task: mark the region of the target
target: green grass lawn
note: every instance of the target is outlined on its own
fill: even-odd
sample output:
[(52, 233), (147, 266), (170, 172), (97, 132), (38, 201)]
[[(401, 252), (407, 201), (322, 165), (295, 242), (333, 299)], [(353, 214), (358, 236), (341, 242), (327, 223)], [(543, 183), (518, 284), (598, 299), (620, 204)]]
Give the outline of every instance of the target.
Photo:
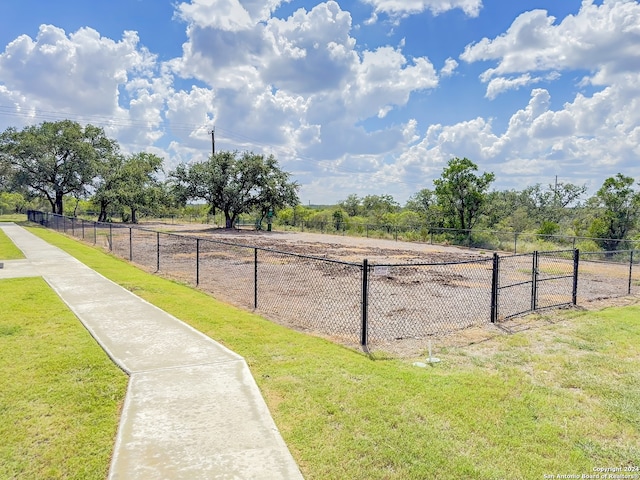
[(6, 235), (2, 229), (0, 229), (0, 260), (9, 260), (20, 259), (24, 258), (24, 255)]
[(107, 474), (128, 377), (112, 363), (105, 353), (42, 278), (0, 279), (0, 479), (104, 479)]
[(0, 215), (0, 222), (23, 222), (27, 219), (27, 215), (25, 214), (3, 214), (5, 215)]
[(546, 475), (591, 474), (596, 467), (640, 466), (640, 307), (611, 308), (597, 313), (580, 312), (550, 313), (555, 323), (510, 336), (499, 336), (477, 345), (436, 350), (443, 362), (425, 369), (414, 367), (410, 361), (374, 359), (322, 339), (285, 329), (253, 314), (230, 307), (194, 289), (145, 273), (97, 249), (50, 231), (34, 227), (33, 232), (65, 250), (99, 272), (188, 323), (245, 357), (279, 427), (306, 479), (375, 479), (478, 478), (538, 479)]

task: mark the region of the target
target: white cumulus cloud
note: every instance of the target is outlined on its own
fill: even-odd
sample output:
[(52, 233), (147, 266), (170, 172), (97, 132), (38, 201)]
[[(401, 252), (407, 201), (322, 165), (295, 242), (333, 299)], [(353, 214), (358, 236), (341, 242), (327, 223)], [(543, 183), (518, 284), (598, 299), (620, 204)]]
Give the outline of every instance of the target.
[(376, 12), (382, 12), (394, 16), (402, 16), (429, 11), (434, 15), (441, 14), (450, 10), (457, 9), (463, 10), (465, 14), (471, 17), (477, 17), (482, 7), (482, 0), (363, 0), (364, 2), (374, 6)]
[[(523, 82), (528, 72), (583, 70), (594, 72), (585, 81), (599, 85), (609, 85), (621, 78), (630, 77), (637, 82), (640, 71), (640, 6), (636, 1), (619, 0), (605, 1), (599, 6), (588, 0), (583, 2), (577, 15), (569, 15), (557, 24), (555, 18), (543, 10), (528, 11), (517, 17), (505, 33), (493, 39), (484, 38), (478, 42), (467, 46), (459, 58), (467, 62), (487, 61), (496, 60), (498, 65), (486, 70), (481, 76), (482, 81), (489, 82), (487, 97), (495, 96), (502, 87), (514, 86), (514, 82)], [(522, 74), (514, 79), (504, 78), (514, 74)]]

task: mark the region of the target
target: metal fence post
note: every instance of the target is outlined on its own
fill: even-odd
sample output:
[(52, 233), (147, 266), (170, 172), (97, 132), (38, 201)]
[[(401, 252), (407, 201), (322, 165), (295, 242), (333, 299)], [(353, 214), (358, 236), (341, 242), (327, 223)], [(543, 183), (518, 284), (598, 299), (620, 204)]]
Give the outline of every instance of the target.
[(157, 270), (155, 271), (160, 271), (160, 232), (156, 232), (157, 248)]
[(361, 314), (362, 312), (361, 342), (361, 346), (366, 346), (368, 341), (368, 274), (369, 268), (368, 263), (368, 259), (364, 259), (362, 269), (362, 286), (361, 290), (362, 298), (361, 303), (362, 307)]
[(499, 280), (498, 282), (499, 274), (499, 257), (497, 253), (494, 253), (493, 256), (492, 279), (491, 302), (491, 317), (490, 319), (491, 323), (496, 323), (498, 318), (498, 292)]
[(83, 241), (85, 238), (85, 230), (84, 223), (85, 223), (84, 219), (81, 219), (82, 236)]
[(631, 293), (632, 287), (632, 280), (633, 264), (634, 250), (631, 250), (630, 253), (629, 271), (628, 290), (628, 295), (632, 294)]
[(112, 230), (112, 225), (110, 222), (109, 227), (109, 250), (112, 251), (113, 251), (113, 246), (112, 241), (113, 243)]
[(518, 233), (514, 233), (514, 254), (517, 254), (517, 241)]
[(198, 237), (196, 240), (196, 286), (198, 286), (199, 285), (200, 269), (199, 265), (200, 261), (200, 240)]
[(258, 249), (254, 247), (254, 309), (258, 309)]
[(97, 222), (93, 222), (94, 232), (94, 245), (97, 244)]
[(537, 307), (537, 286), (538, 270), (539, 264), (538, 251), (533, 251), (532, 272), (532, 279), (531, 302), (531, 311), (535, 311)]
[(574, 306), (577, 305), (578, 278), (579, 264), (579, 257), (580, 257), (578, 249), (574, 249), (573, 268), (573, 274), (572, 297), (572, 303)]
[(132, 261), (133, 261), (133, 257), (132, 238), (132, 227), (129, 227), (129, 260)]

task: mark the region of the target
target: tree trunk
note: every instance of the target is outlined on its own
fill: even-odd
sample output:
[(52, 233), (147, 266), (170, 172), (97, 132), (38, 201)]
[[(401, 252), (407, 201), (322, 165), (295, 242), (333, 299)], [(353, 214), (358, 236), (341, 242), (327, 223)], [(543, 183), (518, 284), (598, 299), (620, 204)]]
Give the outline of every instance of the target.
[(62, 215), (63, 213), (63, 196), (62, 192), (56, 192), (55, 204), (55, 208), (54, 213), (56, 213)]
[(107, 203), (102, 201), (100, 203), (100, 210), (99, 215), (97, 221), (100, 222), (106, 222), (107, 218)]
[(131, 208), (131, 222), (134, 224), (138, 224), (136, 215), (137, 209), (133, 208)]

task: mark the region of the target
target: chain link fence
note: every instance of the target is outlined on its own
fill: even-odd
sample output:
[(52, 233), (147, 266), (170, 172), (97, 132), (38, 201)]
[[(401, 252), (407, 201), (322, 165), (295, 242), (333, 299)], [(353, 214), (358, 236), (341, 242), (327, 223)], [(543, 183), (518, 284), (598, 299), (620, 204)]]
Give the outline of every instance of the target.
[(473, 261), (452, 263), (378, 264), (369, 267), (368, 286), (368, 341), (374, 344), (391, 340), (400, 340), (410, 338), (421, 338), (488, 322), (490, 315), (492, 264), (491, 258)]
[(457, 262), (437, 263), (370, 264), (365, 258), (360, 264), (211, 239), (157, 231), (120, 224), (93, 222), (34, 211), (29, 211), (29, 220), (94, 244), (147, 270), (199, 288), (230, 304), (253, 310), (284, 325), (324, 335), (340, 342), (379, 346), (406, 339), (420, 339), (490, 322), (497, 322), (538, 310), (640, 292), (640, 253), (632, 251), (592, 253), (567, 250), (487, 257)]
[(640, 251), (634, 250), (611, 252), (580, 252), (580, 258), (578, 280), (578, 302), (586, 302), (604, 299), (622, 295), (630, 295), (640, 291)]
[[(530, 253), (534, 250), (540, 250), (541, 245), (549, 249), (597, 249), (607, 244), (611, 249), (637, 249), (640, 244), (640, 240), (623, 239), (619, 240), (576, 235), (529, 233), (478, 229), (460, 229), (440, 227), (426, 224), (407, 224), (403, 225), (387, 224), (374, 224), (356, 223), (349, 220), (331, 222), (315, 220), (298, 220), (290, 224), (286, 223), (276, 225), (276, 228), (341, 235), (360, 236), (368, 238), (382, 238), (400, 241), (418, 241), (432, 244), (455, 245), (519, 253)], [(253, 226), (252, 222), (243, 225)]]

